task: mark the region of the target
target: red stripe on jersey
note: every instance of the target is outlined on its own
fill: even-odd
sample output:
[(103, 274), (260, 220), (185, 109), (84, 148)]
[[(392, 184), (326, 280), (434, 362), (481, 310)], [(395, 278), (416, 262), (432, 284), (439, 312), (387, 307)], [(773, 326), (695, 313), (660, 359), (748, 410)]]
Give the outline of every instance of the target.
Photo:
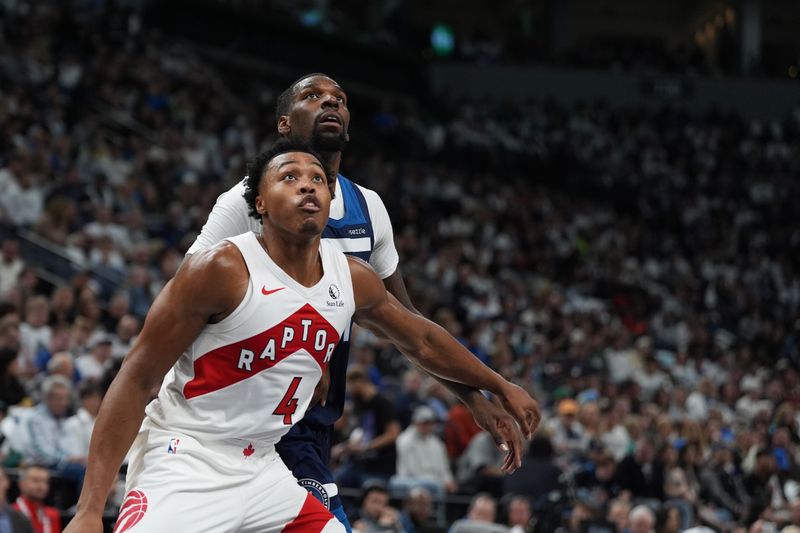
[(281, 533), (317, 533), (321, 532), (334, 516), (328, 511), (322, 503), (309, 493), (306, 497), (304, 504), (295, 519), (287, 524), (281, 531)]
[[(188, 399), (216, 391), (251, 377), (274, 366), (279, 362), (302, 349), (308, 352), (317, 362), (324, 371), (327, 366), (325, 359), (330, 344), (338, 344), (340, 337), (335, 328), (310, 304), (306, 305), (273, 327), (254, 336), (213, 350), (203, 355), (194, 361), (194, 378), (186, 383), (183, 389), (184, 396)], [(239, 362), (244, 349), (252, 352), (252, 360), (248, 365), (241, 368)], [(274, 351), (267, 350), (271, 341)]]

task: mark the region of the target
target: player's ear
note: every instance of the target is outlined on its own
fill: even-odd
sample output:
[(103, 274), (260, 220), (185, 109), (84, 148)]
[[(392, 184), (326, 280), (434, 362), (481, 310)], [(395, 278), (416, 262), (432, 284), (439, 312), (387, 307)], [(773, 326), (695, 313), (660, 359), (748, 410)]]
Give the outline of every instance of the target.
[(266, 212), (266, 208), (265, 206), (261, 195), (257, 195), (255, 199), (255, 204), (256, 210), (260, 215), (264, 215)]
[(291, 133), (291, 128), (289, 122), (289, 117), (285, 115), (281, 115), (278, 121), (277, 127), (278, 133), (282, 136), (287, 136)]
[(345, 138), (346, 142), (349, 142), (350, 140), (349, 132), (346, 132), (345, 134)]

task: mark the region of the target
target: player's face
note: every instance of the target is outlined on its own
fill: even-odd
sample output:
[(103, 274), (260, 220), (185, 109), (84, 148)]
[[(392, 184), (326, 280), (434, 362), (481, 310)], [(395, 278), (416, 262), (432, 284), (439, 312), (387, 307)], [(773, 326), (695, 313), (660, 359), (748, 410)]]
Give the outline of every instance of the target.
[(295, 87), (293, 104), (289, 115), (281, 118), (278, 131), (283, 135), (295, 135), (310, 143), (316, 149), (323, 152), (338, 152), (343, 150), (349, 138), (348, 133), (350, 114), (347, 105), (347, 95), (335, 81), (325, 76), (315, 76), (300, 81)]
[(270, 161), (260, 182), (256, 205), (258, 212), (264, 216), (264, 222), (299, 236), (313, 237), (321, 234), (328, 220), (331, 199), (331, 195), (324, 170), (321, 164), (313, 155), (303, 152), (290, 152), (276, 156)]

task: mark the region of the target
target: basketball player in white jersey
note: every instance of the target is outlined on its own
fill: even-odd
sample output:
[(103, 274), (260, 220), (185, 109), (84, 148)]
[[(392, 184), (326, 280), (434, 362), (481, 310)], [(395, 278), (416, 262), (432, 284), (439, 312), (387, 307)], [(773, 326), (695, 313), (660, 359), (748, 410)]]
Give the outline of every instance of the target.
[[(474, 364), (474, 357), (442, 328), (408, 310), (386, 291), (380, 279), (364, 261), (346, 256), (319, 238), (329, 216), (332, 178), (309, 148), (285, 139), (255, 160), (249, 172), (255, 193), (248, 195), (251, 211), (261, 216), (263, 228), (259, 235), (250, 231), (189, 258), (152, 305), (141, 333), (104, 399), (92, 436), (86, 478), (76, 514), (65, 532), (101, 532), (105, 501), (120, 464), (131, 445), (125, 498), (115, 532), (267, 532), (304, 533), (345, 531), (344, 526), (313, 496), (301, 487), (273, 448), (310, 405), (314, 391), (351, 319), (392, 342), (429, 372), (494, 393), (507, 411), (523, 421), (536, 411), (536, 403), (529, 395), (482, 364)], [(152, 389), (160, 383), (158, 398), (145, 407)]]
[[(276, 108), (277, 129), (281, 135), (302, 138), (319, 152), (325, 164), (333, 173), (335, 194), (328, 223), (321, 237), (348, 254), (367, 261), (381, 278), (386, 288), (406, 307), (416, 312), (407, 293), (398, 265), (398, 258), (388, 213), (380, 197), (374, 192), (351, 181), (339, 173), (342, 151), (348, 142), (350, 117), (347, 95), (337, 82), (324, 74), (315, 73), (304, 76), (294, 82), (279, 96)], [(331, 510), (349, 528), (329, 465), (330, 443), (333, 423), (340, 417), (345, 399), (345, 382), (349, 341), (347, 335), (337, 348), (337, 353), (329, 369), (330, 387), (325, 403), (312, 406), (303, 421), (295, 426), (279, 443), (278, 452), (300, 482)], [(202, 231), (187, 253), (192, 254), (215, 245), (224, 239), (249, 231), (260, 232), (260, 222), (249, 216), (247, 204), (243, 197), (246, 179), (219, 197)], [(477, 389), (440, 379), (471, 411), (478, 424), (493, 435), (494, 439), (514, 458), (513, 465), (521, 460), (522, 438), (514, 422), (505, 411), (489, 402)], [(524, 432), (529, 435), (536, 427), (525, 425), (525, 420), (518, 420)]]

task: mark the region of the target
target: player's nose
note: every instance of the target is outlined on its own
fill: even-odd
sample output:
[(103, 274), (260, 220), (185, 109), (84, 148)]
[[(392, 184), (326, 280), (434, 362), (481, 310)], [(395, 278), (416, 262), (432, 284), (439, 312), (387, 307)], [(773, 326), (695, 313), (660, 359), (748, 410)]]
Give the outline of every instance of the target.
[(322, 97), (322, 101), (321, 105), (324, 107), (328, 107), (339, 108), (339, 102), (338, 97), (332, 94), (326, 94)]
[(300, 185), (299, 194), (310, 194), (315, 192), (315, 183), (310, 180), (304, 180)]

